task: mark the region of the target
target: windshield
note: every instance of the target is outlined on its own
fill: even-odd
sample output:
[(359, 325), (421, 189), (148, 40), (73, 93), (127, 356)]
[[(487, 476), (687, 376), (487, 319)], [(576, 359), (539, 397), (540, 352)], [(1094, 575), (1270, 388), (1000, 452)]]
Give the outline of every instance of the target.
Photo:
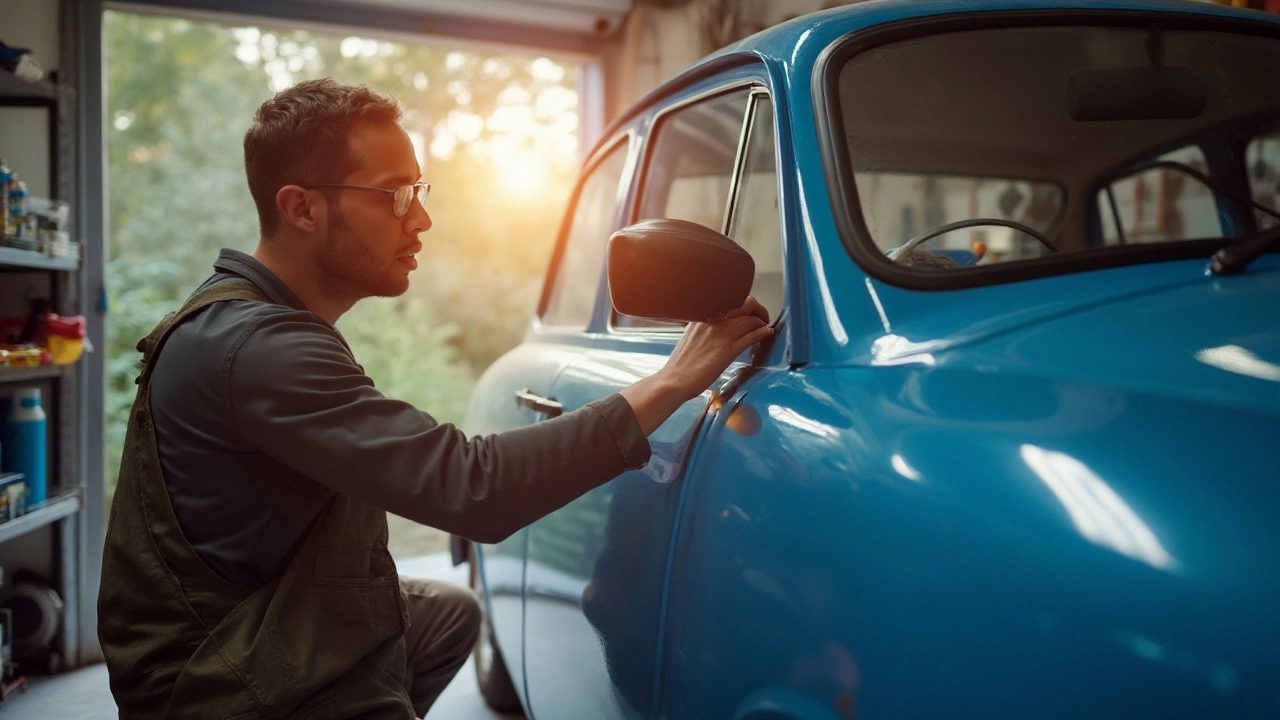
[(856, 242), (873, 242), (875, 251), (906, 267), (933, 273), (1042, 258), (1057, 259), (1127, 245), (1157, 248), (1198, 239), (1242, 235), (1270, 225), (1273, 219), (1249, 202), (1273, 209), (1280, 168), (1280, 40), (1218, 31), (1056, 25), (955, 31), (884, 45), (851, 55), (836, 68), (842, 157), (857, 197), (847, 197)]

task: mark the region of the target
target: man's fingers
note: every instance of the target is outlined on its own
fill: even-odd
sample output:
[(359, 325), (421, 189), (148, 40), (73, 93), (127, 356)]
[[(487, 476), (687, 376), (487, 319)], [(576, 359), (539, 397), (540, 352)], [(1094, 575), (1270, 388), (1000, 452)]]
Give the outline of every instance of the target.
[(722, 324), (715, 326), (721, 329), (728, 337), (736, 340), (743, 338), (750, 333), (762, 327), (767, 327), (760, 318), (754, 315), (743, 315), (731, 319)]
[(740, 352), (774, 336), (774, 331), (772, 327), (765, 325), (749, 333), (738, 341), (739, 351)]
[(767, 324), (770, 320), (768, 310), (762, 305), (752, 296), (748, 296), (742, 305), (734, 309), (729, 311), (725, 314), (726, 318), (732, 318), (749, 315), (754, 315)]

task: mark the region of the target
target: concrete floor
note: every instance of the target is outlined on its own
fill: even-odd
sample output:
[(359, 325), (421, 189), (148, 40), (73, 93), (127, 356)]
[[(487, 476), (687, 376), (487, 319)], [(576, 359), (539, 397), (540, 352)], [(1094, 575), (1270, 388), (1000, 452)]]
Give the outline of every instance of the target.
[[(116, 720), (118, 713), (109, 691), (105, 665), (98, 664), (55, 676), (32, 676), (27, 692), (14, 694), (0, 705), (0, 720)], [(427, 720), (448, 720), (452, 718), (475, 718), (481, 720), (518, 720), (522, 715), (507, 715), (495, 713), (486, 706), (476, 684), (472, 660), (468, 661), (428, 713)], [(465, 585), (467, 580), (466, 567), (452, 568), (446, 554), (398, 561), (399, 572), (404, 576), (438, 578)]]

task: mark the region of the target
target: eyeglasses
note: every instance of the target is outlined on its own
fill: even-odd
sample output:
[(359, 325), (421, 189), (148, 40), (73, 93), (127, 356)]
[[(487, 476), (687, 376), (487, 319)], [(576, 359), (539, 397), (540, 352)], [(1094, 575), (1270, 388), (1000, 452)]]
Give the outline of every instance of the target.
[(349, 189), (386, 193), (393, 196), (393, 210), (395, 217), (400, 218), (406, 215), (410, 207), (410, 203), (414, 198), (425, 207), (425, 202), (430, 190), (430, 183), (421, 182), (402, 186), (394, 190), (367, 186), (342, 184), (321, 184), (305, 186), (309, 189), (314, 188), (326, 188)]

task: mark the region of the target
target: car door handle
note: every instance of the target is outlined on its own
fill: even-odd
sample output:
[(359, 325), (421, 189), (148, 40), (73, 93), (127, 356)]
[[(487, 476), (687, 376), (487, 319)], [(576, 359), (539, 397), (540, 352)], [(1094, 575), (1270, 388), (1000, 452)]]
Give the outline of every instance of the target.
[(562, 414), (562, 405), (553, 398), (544, 398), (531, 392), (527, 387), (515, 392), (515, 402), (519, 406), (531, 409), (548, 417), (556, 417)]

